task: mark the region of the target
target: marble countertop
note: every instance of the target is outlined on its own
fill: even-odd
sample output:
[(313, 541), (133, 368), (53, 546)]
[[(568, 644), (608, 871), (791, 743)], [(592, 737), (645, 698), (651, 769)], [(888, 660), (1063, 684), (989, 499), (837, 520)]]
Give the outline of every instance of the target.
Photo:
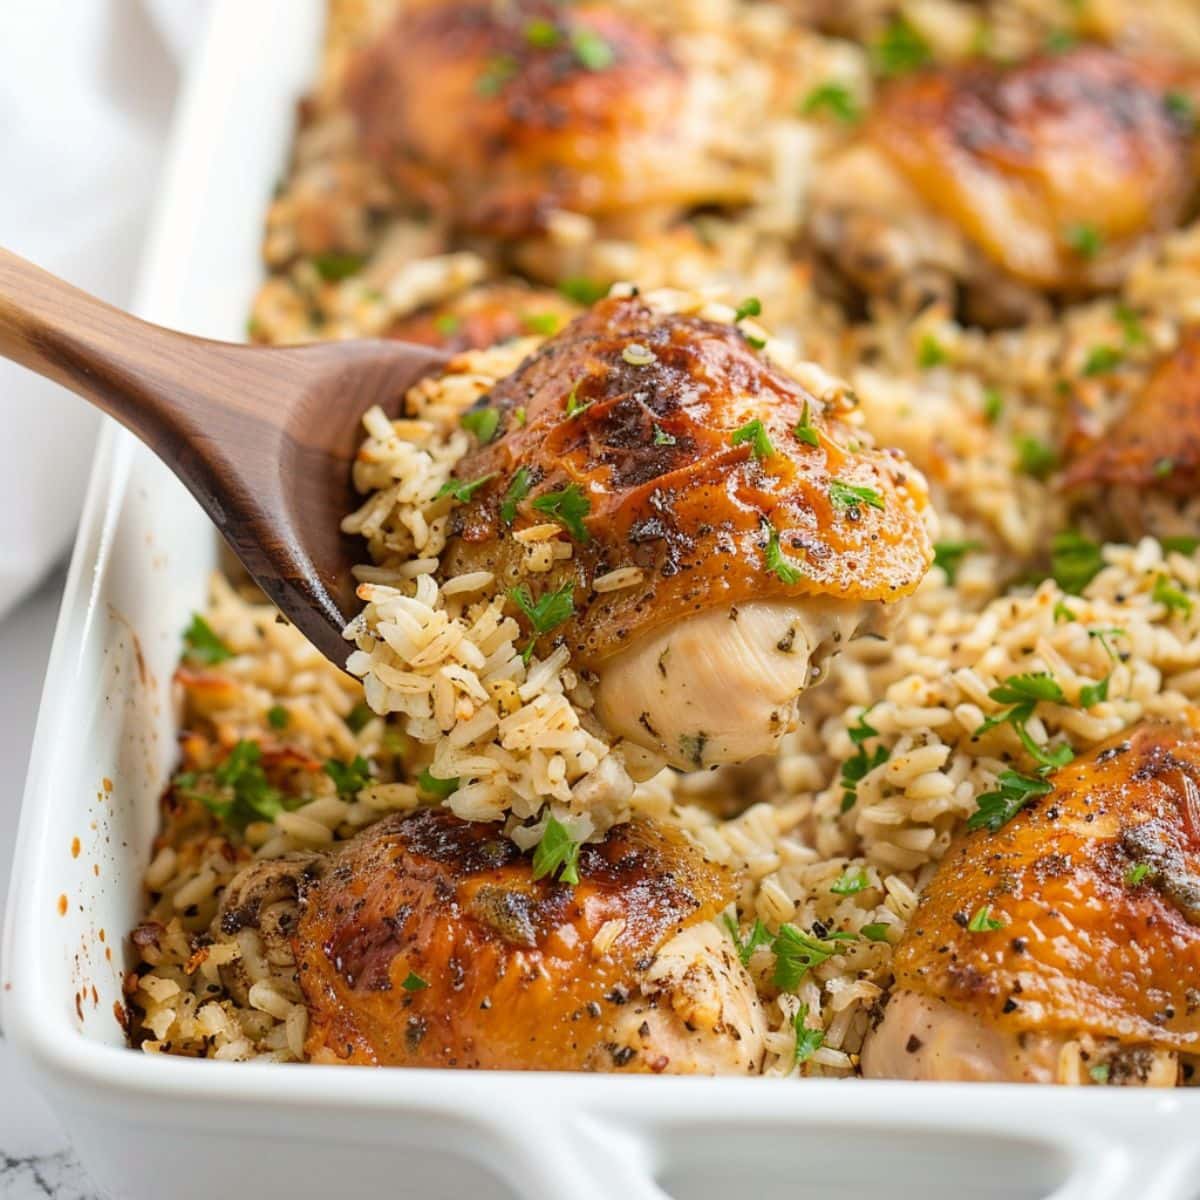
[[(63, 578), (58, 573), (16, 611), (0, 622), (0, 778), (9, 781), (0, 798), (0, 924), (2, 920), (23, 781)], [(69, 1149), (64, 1136), (43, 1101), (24, 1080), (16, 1057), (0, 1033), (0, 1200), (98, 1200), (98, 1195)]]

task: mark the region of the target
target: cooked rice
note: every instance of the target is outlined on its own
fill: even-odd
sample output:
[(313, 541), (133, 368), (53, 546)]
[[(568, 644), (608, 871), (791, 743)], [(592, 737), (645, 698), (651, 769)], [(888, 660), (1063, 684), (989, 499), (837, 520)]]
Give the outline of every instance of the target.
[[(1059, 319), (992, 334), (961, 326), (934, 306), (914, 322), (884, 310), (850, 328), (789, 253), (814, 169), (844, 134), (826, 122), (792, 116), (760, 123), (739, 150), (762, 171), (761, 202), (736, 220), (713, 218), (703, 248), (666, 236), (645, 246), (597, 238), (589, 220), (565, 213), (541, 242), (520, 248), (529, 274), (623, 276), (649, 286), (700, 287), (718, 320), (742, 294), (758, 294), (778, 338), (768, 349), (819, 392), (840, 386), (808, 359), (848, 379), (876, 442), (901, 448), (930, 478), (945, 537), (979, 543), (951, 580), (934, 567), (887, 641), (852, 642), (806, 699), (805, 720), (770, 764), (681, 775), (638, 748), (610, 741), (590, 716), (590, 694), (561, 651), (523, 663), (517, 624), (490, 572), (439, 578), (451, 500), (436, 494), (469, 444), (456, 418), (538, 343), (532, 338), (456, 358), (442, 379), (421, 384), (398, 421), (372, 410), (353, 477), (365, 500), (344, 527), (364, 537), (371, 560), (356, 571), (364, 610), (352, 625), (354, 681), (331, 666), (267, 605), (215, 577), (205, 616), (234, 657), (204, 670), (182, 667), (184, 760), (209, 763), (244, 738), (279, 744), (268, 713), (286, 711), (286, 741), (302, 762), (288, 779), (296, 805), (231, 840), (195, 802), (172, 800), (146, 876), (148, 906), (129, 983), (142, 1049), (226, 1059), (302, 1059), (307, 1016), (290, 962), (267, 962), (255, 931), (208, 936), (222, 891), (248, 862), (343, 841), (383, 814), (431, 802), (411, 780), (426, 767), (436, 779), (471, 779), (447, 801), (462, 818), (501, 821), (523, 848), (535, 844), (551, 812), (582, 839), (636, 813), (681, 824), (711, 858), (742, 871), (737, 921), (854, 932), (884, 924), (886, 941), (859, 937), (805, 976), (794, 994), (775, 995), (768, 949), (750, 959), (771, 1020), (765, 1074), (853, 1075), (872, 1009), (889, 987), (891, 954), (952, 837), (1003, 769), (1026, 760), (1010, 727), (973, 735), (994, 706), (987, 692), (1009, 674), (1050, 671), (1070, 699), (1111, 672), (1108, 699), (1088, 709), (1041, 704), (1031, 734), (1082, 751), (1146, 717), (1200, 718), (1200, 556), (1165, 552), (1153, 537), (1123, 545), (1119, 501), (1084, 524), (1104, 545), (1105, 567), (1077, 598), (1053, 583), (1011, 584), (1040, 564), (1050, 534), (1066, 526), (1069, 513), (1054, 488), (1020, 469), (1020, 439), (1049, 440), (1062, 421), (1064, 379), (1101, 413), (1121, 407), (1200, 312), (1200, 224), (1180, 231), (1138, 260), (1117, 296), (1071, 307)], [(434, 223), (415, 220), (376, 171), (358, 159), (351, 127), (334, 100), (347, 49), (382, 20), (388, 4), (338, 2), (312, 119), (297, 140), (291, 176), (271, 211), (264, 253), (273, 273), (256, 302), (251, 332), (275, 343), (385, 331), (396, 318), (498, 274), (486, 248), (456, 249)], [(1026, 54), (1055, 29), (1168, 44), (1200, 58), (1200, 19), (1189, 5), (1119, 0), (1087, 7), (1048, 0), (798, 1), (861, 43), (791, 27), (777, 6), (678, 0), (661, 10), (754, 122), (761, 81), (746, 45), (795, 61), (798, 94), (834, 77), (865, 102), (871, 89), (866, 42), (901, 9), (943, 59), (967, 55), (978, 20), (987, 20), (996, 54)], [(865, 711), (888, 758), (857, 783), (853, 805), (843, 812), (842, 766), (858, 749), (850, 733)], [(1148, 527), (1161, 538), (1200, 530), (1200, 500), (1141, 502)], [(544, 571), (572, 550), (556, 524), (523, 530), (526, 572)], [(371, 782), (348, 798), (314, 764), (361, 755), (373, 765)], [(325, 250), (364, 255), (364, 269), (340, 283), (322, 281), (309, 258)], [(825, 1041), (804, 1065), (795, 1067), (793, 1018), (803, 1004)], [(1080, 375), (1092, 347), (1117, 344), (1125, 356), (1120, 370), (1094, 380)], [(1167, 610), (1152, 594), (1163, 575), (1194, 600), (1190, 610)], [(1066, 1048), (1059, 1077), (1079, 1081), (1087, 1038)], [(869, 885), (852, 896), (830, 892), (839, 875), (863, 870)], [(1127, 344), (1119, 304), (1138, 311), (1143, 339)], [(218, 972), (234, 963), (249, 986), (239, 1003)], [(633, 567), (598, 579), (598, 591), (635, 585)], [(931, 337), (942, 350), (940, 365), (920, 368), (920, 347)], [(1002, 409), (989, 412), (989, 388), (1000, 388)], [(394, 214), (382, 226), (367, 215), (384, 208)], [(364, 700), (373, 714), (347, 725)], [(318, 225), (321, 246), (303, 240)]]

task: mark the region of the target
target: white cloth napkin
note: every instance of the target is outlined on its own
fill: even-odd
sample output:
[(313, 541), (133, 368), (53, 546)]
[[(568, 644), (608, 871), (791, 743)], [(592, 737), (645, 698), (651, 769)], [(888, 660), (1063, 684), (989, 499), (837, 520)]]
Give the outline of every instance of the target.
[[(0, 244), (111, 302), (127, 304), (158, 171), (181, 62), (202, 28), (205, 5), (193, 0), (36, 0), (4, 5), (4, 31), (0, 47)], [(0, 360), (0, 617), (64, 555), (76, 524), (98, 424), (97, 414), (74, 395)]]

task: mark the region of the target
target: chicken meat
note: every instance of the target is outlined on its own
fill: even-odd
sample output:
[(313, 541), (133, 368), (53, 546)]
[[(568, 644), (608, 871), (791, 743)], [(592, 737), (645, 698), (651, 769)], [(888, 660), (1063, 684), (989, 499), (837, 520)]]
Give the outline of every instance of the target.
[[(448, 575), (488, 570), (509, 590), (543, 653), (565, 644), (576, 667), (594, 676), (595, 711), (609, 731), (660, 753), (677, 766), (695, 769), (769, 753), (797, 720), (797, 697), (820, 675), (822, 660), (857, 632), (878, 626), (893, 605), (915, 589), (932, 562), (925, 481), (897, 452), (874, 449), (853, 412), (853, 398), (820, 373), (809, 374), (811, 389), (758, 353), (737, 326), (664, 311), (632, 295), (600, 302), (495, 386), (468, 418), (484, 435), (455, 468), (471, 495), (454, 513), (442, 566)], [(562, 550), (535, 575), (526, 571), (535, 527), (553, 531)]]
[(913, 307), (937, 298), (955, 304), (960, 286), (968, 315), (979, 323), (1001, 325), (1028, 321), (1045, 310), (1044, 294), (1077, 295), (1111, 287), (1121, 280), (1134, 253), (1187, 216), (1198, 178), (1191, 102), (1197, 86), (1194, 72), (1164, 60), (1130, 57), (1101, 47), (1087, 46), (1010, 65), (985, 62), (928, 71), (886, 85), (860, 138), (832, 161), (817, 184), (810, 227), (815, 242), (862, 291)]
[[(530, 860), (492, 824), (464, 822), (442, 809), (424, 809), (383, 819), (337, 850), (254, 864), (235, 879), (218, 920), (226, 938), (251, 925), (259, 932), (268, 961), (292, 960), (310, 1015), (306, 1051), (314, 1062), (498, 1069), (568, 1069), (668, 1073), (757, 1073), (764, 1053), (765, 1019), (753, 985), (730, 939), (713, 920), (733, 897), (734, 880), (725, 869), (708, 862), (679, 832), (644, 820), (626, 824), (579, 851), (577, 885), (535, 878)], [(235, 964), (225, 969), (232, 995), (245, 988)]]
[(711, 100), (658, 31), (631, 9), (596, 3), (567, 6), (536, 0), (501, 5), (482, 0), (428, 0), (403, 7), (391, 29), (365, 51), (348, 72), (346, 94), (367, 154), (382, 165), (402, 189), (452, 225), (487, 236), (515, 238), (542, 231), (553, 213), (562, 210), (645, 229), (696, 204), (744, 204), (752, 194), (745, 172), (725, 163), (712, 135)]
[(966, 833), (952, 846), (930, 882), (894, 956), (894, 991), (862, 1050), (865, 1076), (918, 1079), (1173, 1085), (1180, 1074), (1180, 1056), (1200, 1048), (1200, 737), (1188, 727), (1148, 722), (1116, 737), (1056, 773), (1052, 791), (1032, 801), (994, 833), (985, 828)]

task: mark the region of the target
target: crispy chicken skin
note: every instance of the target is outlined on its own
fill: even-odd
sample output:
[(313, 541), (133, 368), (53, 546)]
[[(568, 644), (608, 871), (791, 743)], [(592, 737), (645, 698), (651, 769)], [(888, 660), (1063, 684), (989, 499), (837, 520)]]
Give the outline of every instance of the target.
[[(1183, 220), (1197, 183), (1190, 120), (1171, 104), (1171, 91), (1196, 85), (1168, 62), (1128, 57), (1100, 47), (1084, 47), (1007, 66), (983, 62), (924, 72), (886, 85), (858, 144), (830, 168), (817, 198), (816, 236), (863, 287), (896, 285), (917, 267), (940, 267), (955, 275), (982, 273), (984, 287), (997, 272), (1012, 287), (1072, 295), (1117, 284), (1133, 251)], [(1001, 299), (1019, 310), (1021, 291)], [(868, 177), (869, 190), (847, 190)]]
[(635, 218), (640, 226), (697, 203), (745, 202), (746, 184), (724, 168), (710, 146), (702, 98), (692, 94), (687, 73), (663, 39), (632, 12), (596, 3), (567, 7), (535, 0), (502, 5), (479, 0), (442, 0), (403, 8), (389, 32), (364, 53), (348, 74), (347, 97), (368, 154), (381, 162), (403, 189), (451, 222), (478, 233), (511, 239), (539, 231), (552, 211), (565, 209), (599, 218)]
[(1200, 489), (1200, 327), (1186, 331), (1178, 348), (1158, 365), (1142, 390), (1123, 413), (1066, 470), (1061, 483), (1065, 489), (1127, 487), (1142, 491), (1150, 489), (1188, 497)]
[[(895, 987), (880, 1024), (869, 1034), (863, 1053), (863, 1073), (872, 1076), (1043, 1081), (1061, 1079), (1059, 1057), (1068, 1043), (1086, 1041), (1094, 1059), (1111, 1066), (1109, 1082), (1174, 1083), (1176, 1054), (1200, 1047), (1200, 738), (1185, 727), (1148, 722), (1117, 737), (1055, 774), (1053, 792), (1029, 804), (997, 832), (969, 831), (952, 846), (927, 888), (894, 959)], [(1002, 927), (976, 932), (967, 927), (982, 909)]]
[[(687, 1073), (756, 1072), (762, 1060), (765, 1023), (754, 989), (729, 940), (711, 920), (732, 898), (733, 880), (673, 830), (640, 821), (611, 830), (604, 841), (581, 849), (578, 886), (532, 879), (530, 860), (489, 824), (463, 822), (442, 809), (386, 817), (325, 861), (318, 881), (303, 889), (292, 944), (311, 1018), (307, 1049), (314, 1061), (360, 1064), (506, 1069), (581, 1069)], [(290, 879), (312, 867), (284, 864)]]
[[(544, 498), (574, 487), (587, 503), (570, 557), (540, 576), (539, 594), (573, 585), (574, 614), (540, 642), (544, 653), (555, 641), (568, 645), (576, 665), (601, 674), (599, 713), (612, 731), (659, 750), (679, 765), (694, 767), (767, 753), (792, 724), (795, 696), (810, 683), (814, 661), (918, 585), (931, 561), (925, 481), (899, 454), (866, 447), (861, 429), (753, 350), (737, 327), (659, 311), (637, 297), (604, 300), (544, 346), (480, 402), (500, 415), (495, 438), (465, 455), (455, 470), (461, 480), (489, 480), (455, 511), (443, 566), (449, 575), (488, 569), (506, 586), (529, 581), (519, 570), (526, 549), (511, 533), (547, 521)], [(597, 593), (594, 582), (620, 567), (643, 572), (634, 585)], [(519, 474), (527, 489), (507, 525), (501, 506)], [(759, 420), (768, 446), (734, 434)], [(707, 622), (703, 638), (685, 630), (689, 620)], [(680, 635), (677, 651), (661, 636), (672, 629)]]

